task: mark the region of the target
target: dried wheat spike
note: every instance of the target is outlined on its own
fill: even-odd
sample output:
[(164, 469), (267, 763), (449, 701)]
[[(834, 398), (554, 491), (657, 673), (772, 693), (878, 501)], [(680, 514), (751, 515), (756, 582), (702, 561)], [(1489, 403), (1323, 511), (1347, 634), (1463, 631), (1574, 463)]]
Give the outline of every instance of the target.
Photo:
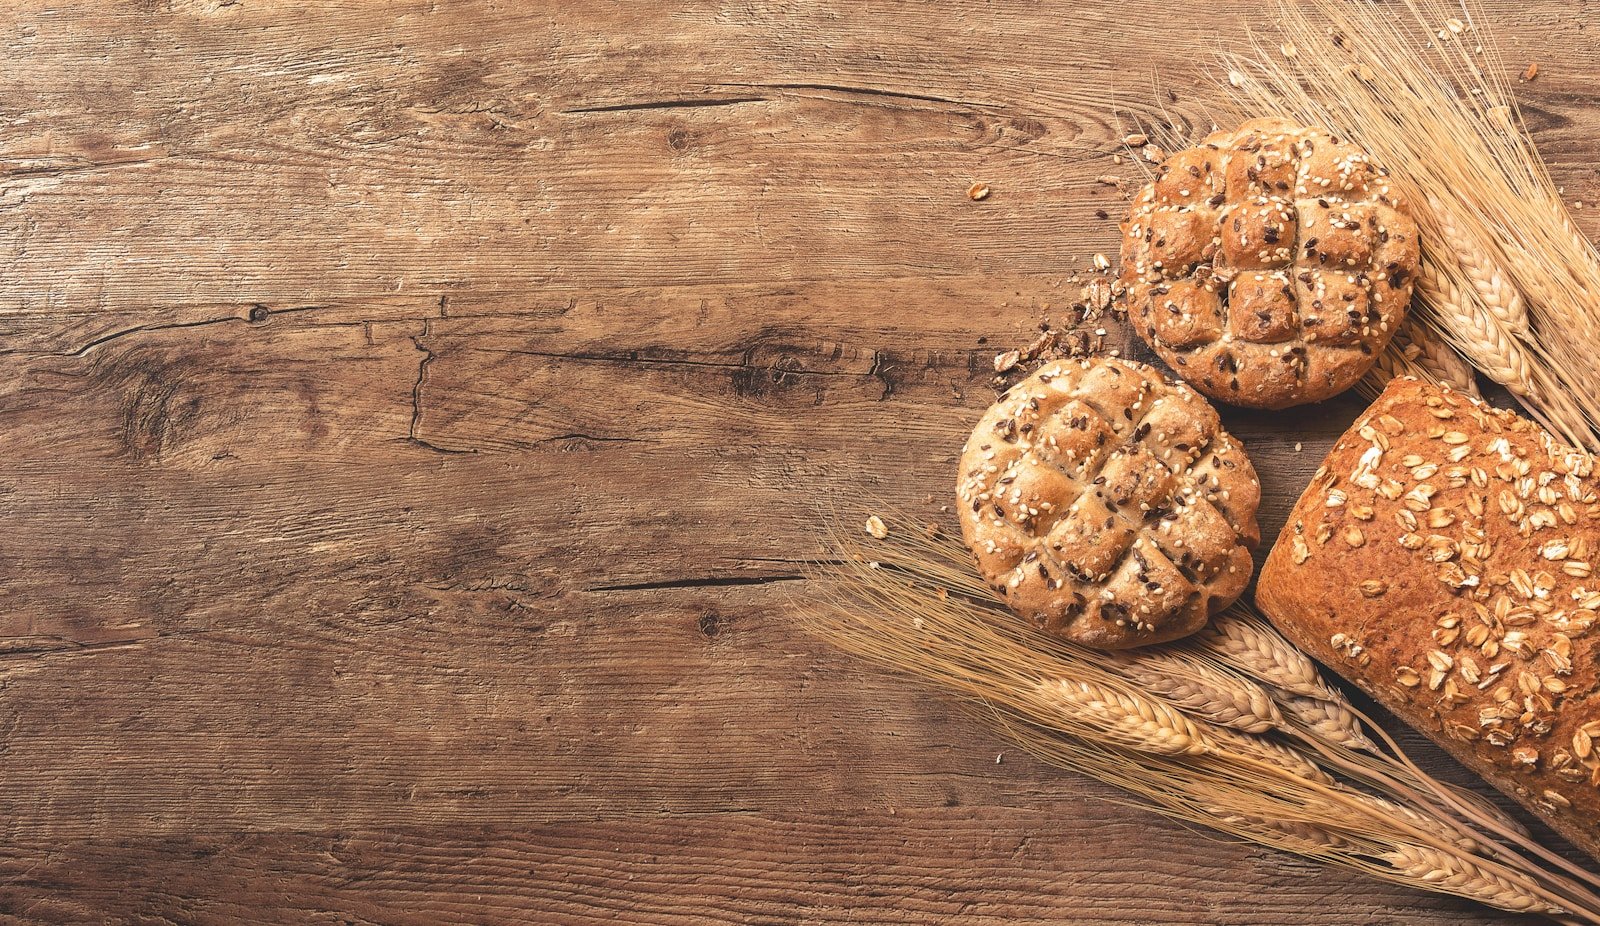
[(1486, 309), (1512, 333), (1527, 334), (1530, 330), (1527, 309), (1520, 290), (1513, 284), (1492, 255), (1464, 229), (1451, 208), (1430, 197), (1429, 205), (1442, 237)]
[(1381, 859), (1407, 878), (1422, 882), (1434, 888), (1470, 898), (1497, 908), (1518, 912), (1534, 912), (1562, 916), (1570, 911), (1547, 903), (1523, 887), (1493, 872), (1486, 870), (1477, 862), (1469, 858), (1446, 853), (1430, 847), (1402, 843), (1395, 850), (1381, 855)]
[(1381, 816), (1389, 818), (1402, 817), (1417, 828), (1428, 832), (1440, 839), (1469, 853), (1478, 853), (1482, 847), (1477, 840), (1457, 829), (1448, 822), (1425, 811), (1421, 811), (1401, 803), (1366, 794), (1351, 793), (1355, 800), (1375, 808)]
[(1267, 624), (1232, 610), (1217, 616), (1197, 638), (1197, 650), (1257, 680), (1287, 692), (1311, 698), (1325, 697), (1326, 690), (1312, 661)]
[(1205, 736), (1195, 724), (1177, 710), (1157, 701), (1088, 682), (1059, 679), (1039, 683), (1038, 692), (1045, 697), (1037, 713), (1039, 721), (1049, 723), (1064, 716), (1067, 732), (1085, 726), (1093, 728), (1109, 741), (1132, 749), (1164, 755), (1199, 755), (1210, 751)]
[(1121, 675), (1140, 687), (1191, 714), (1218, 725), (1251, 733), (1262, 733), (1283, 727), (1285, 722), (1273, 700), (1262, 687), (1243, 677), (1173, 652), (1153, 650), (1114, 654), (1105, 667)]
[(1313, 824), (1298, 821), (1278, 820), (1230, 810), (1220, 806), (1213, 805), (1203, 808), (1229, 829), (1273, 834), (1266, 837), (1269, 843), (1299, 853), (1314, 856), (1330, 849), (1350, 849), (1356, 845), (1341, 835)]
[(1269, 764), (1293, 773), (1296, 777), (1331, 787), (1336, 787), (1335, 779), (1319, 767), (1300, 751), (1260, 736), (1245, 734), (1229, 729), (1213, 729), (1207, 733), (1219, 749)]
[(1459, 392), (1474, 396), (1479, 396), (1475, 372), (1471, 364), (1440, 337), (1431, 332), (1413, 317), (1408, 317), (1397, 336), (1397, 340), (1403, 339), (1402, 348), (1412, 363), (1428, 377)]
[(1381, 754), (1376, 744), (1367, 737), (1360, 723), (1341, 694), (1328, 687), (1326, 697), (1313, 698), (1295, 695), (1285, 696), (1278, 699), (1284, 712), (1296, 727), (1326, 743), (1375, 754)]
[(1495, 317), (1486, 311), (1475, 296), (1466, 294), (1445, 274), (1426, 258), (1419, 267), (1416, 291), (1458, 348), (1484, 374), (1519, 395), (1537, 401), (1539, 394), (1525, 350)]
[(1407, 344), (1397, 334), (1378, 357), (1373, 366), (1357, 384), (1358, 391), (1369, 400), (1375, 400), (1391, 379), (1407, 376), (1426, 378), (1428, 374), (1406, 354)]

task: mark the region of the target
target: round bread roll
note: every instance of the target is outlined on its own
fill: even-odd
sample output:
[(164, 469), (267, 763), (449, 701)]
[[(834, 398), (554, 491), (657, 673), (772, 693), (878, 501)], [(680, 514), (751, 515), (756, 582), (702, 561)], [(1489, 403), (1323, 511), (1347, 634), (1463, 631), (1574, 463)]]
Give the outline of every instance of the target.
[(1419, 258), (1416, 226), (1388, 179), (1363, 151), (1321, 130), (1276, 119), (1256, 119), (1232, 131), (1214, 133), (1198, 146), (1172, 155), (1159, 168), (1156, 180), (1139, 193), (1122, 228), (1121, 280), (1127, 291), (1129, 316), (1141, 336), (1188, 383), (1212, 398), (1237, 405), (1276, 409), (1326, 399), (1354, 385), (1374, 363), (1405, 315)]
[(1217, 413), (1205, 400), (1181, 384), (1168, 384), (1153, 367), (1118, 358), (1051, 362), (1015, 386), (983, 416), (963, 450), (958, 487), (963, 533), (984, 577), (1018, 613), (1049, 633), (1090, 646), (1116, 650), (1190, 635), (1240, 595), (1253, 571), (1250, 551), (1258, 542), (1259, 481), (1241, 446), (1221, 428)]

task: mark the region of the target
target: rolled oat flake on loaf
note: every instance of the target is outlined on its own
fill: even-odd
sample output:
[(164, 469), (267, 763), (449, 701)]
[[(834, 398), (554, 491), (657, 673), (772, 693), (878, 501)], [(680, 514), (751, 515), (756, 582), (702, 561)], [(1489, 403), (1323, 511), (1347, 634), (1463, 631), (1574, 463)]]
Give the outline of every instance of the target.
[(1087, 645), (1113, 649), (1165, 641), (1193, 633), (1241, 594), (1252, 572), (1251, 550), (1258, 544), (1256, 475), (1240, 444), (1223, 430), (1214, 408), (1187, 387), (1169, 383), (1149, 366), (1113, 357), (1052, 362), (1010, 389), (979, 421), (961, 457), (957, 491), (965, 539), (986, 579), (1018, 613), (1046, 631)]
[(1333, 449), (1297, 504), (1263, 567), (1256, 603), (1298, 645), (1346, 677), (1593, 856), (1600, 857), (1600, 702), (1594, 658), (1600, 586), (1592, 565), (1600, 553), (1600, 489), (1590, 455), (1562, 445), (1532, 422), (1446, 389), (1406, 378), (1396, 379)]

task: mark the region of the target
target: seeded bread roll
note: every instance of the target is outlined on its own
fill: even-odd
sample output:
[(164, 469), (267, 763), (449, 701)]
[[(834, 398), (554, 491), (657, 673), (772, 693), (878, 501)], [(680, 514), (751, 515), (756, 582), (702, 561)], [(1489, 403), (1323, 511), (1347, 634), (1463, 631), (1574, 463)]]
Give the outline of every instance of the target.
[(1561, 446), (1533, 423), (1468, 397), (1409, 379), (1396, 379), (1329, 455), (1294, 510), (1263, 568), (1256, 603), (1297, 645), (1342, 674), (1581, 847), (1600, 859), (1600, 707), (1593, 627), (1600, 612), (1600, 579), (1591, 575), (1591, 558), (1600, 553), (1600, 497), (1590, 455)]
[(1193, 633), (1240, 594), (1252, 573), (1251, 551), (1260, 540), (1255, 516), (1260, 493), (1255, 473), (1241, 446), (1224, 431), (1211, 405), (1186, 387), (1167, 383), (1153, 368), (1127, 360), (1099, 358), (1053, 362), (1013, 387), (978, 423), (961, 459), (958, 493), (965, 540), (975, 553), (981, 574), (1006, 598), (1014, 610), (1048, 632), (1091, 646), (1113, 649), (1165, 641)]
[(1199, 146), (1172, 155), (1134, 200), (1123, 230), (1121, 275), (1135, 329), (1182, 378), (1210, 397), (1237, 405), (1275, 409), (1322, 400), (1351, 387), (1373, 364), (1404, 317), (1419, 256), (1416, 227), (1383, 171), (1361, 150), (1325, 132), (1277, 119), (1256, 119), (1232, 131), (1214, 133)]

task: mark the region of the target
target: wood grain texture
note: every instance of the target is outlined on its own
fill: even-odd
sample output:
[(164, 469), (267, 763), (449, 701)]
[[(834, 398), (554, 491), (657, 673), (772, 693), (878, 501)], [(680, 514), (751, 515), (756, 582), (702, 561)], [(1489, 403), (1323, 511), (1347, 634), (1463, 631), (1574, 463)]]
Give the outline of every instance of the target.
[[(1158, 3), (568, 3), (158, 1), (12, 4), (0, 13), (0, 449), (0, 919), (20, 923), (1384, 923), (1511, 922), (1488, 912), (1221, 841), (1114, 803), (1111, 790), (1016, 756), (953, 704), (824, 650), (793, 627), (801, 559), (819, 550), (816, 518), (831, 505), (871, 495), (938, 519), (964, 432), (990, 397), (991, 357), (1069, 304), (1092, 253), (1114, 249), (1118, 191), (1101, 183), (1130, 125), (1207, 128), (1218, 103), (1191, 23), (1242, 29), (1255, 5), (1213, 0), (1176, 17)], [(1494, 3), (1511, 63), (1539, 57), (1540, 79), (1524, 89), (1540, 144), (1571, 196), (1594, 201), (1599, 59), (1583, 9)], [(1296, 416), (1226, 411), (1263, 475), (1268, 536), (1359, 404), (1347, 398)], [(1128, 332), (1112, 325), (1108, 346), (1133, 350)], [(978, 204), (964, 194), (979, 179), (994, 193)]]

